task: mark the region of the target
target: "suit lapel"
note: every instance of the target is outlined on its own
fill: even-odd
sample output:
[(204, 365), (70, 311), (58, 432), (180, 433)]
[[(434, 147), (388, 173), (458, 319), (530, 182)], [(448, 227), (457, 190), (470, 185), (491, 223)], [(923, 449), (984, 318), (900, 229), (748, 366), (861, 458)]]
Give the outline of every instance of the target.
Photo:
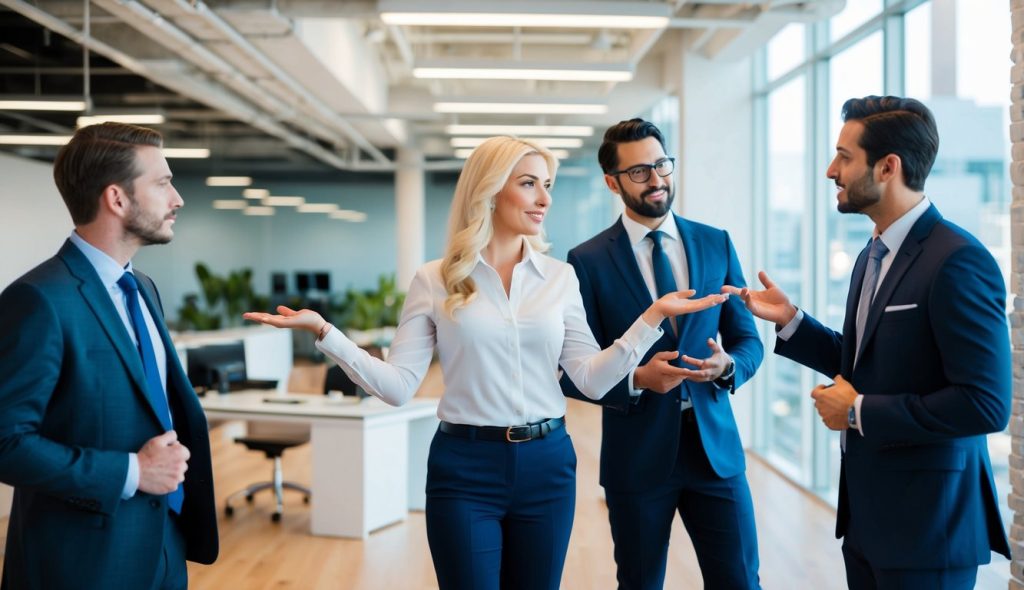
[(895, 256), (892, 263), (881, 284), (870, 307), (861, 342), (858, 346), (859, 354), (863, 354), (866, 345), (870, 340), (879, 323), (888, 302), (891, 298), (896, 288), (923, 249), (921, 243), (930, 233), (933, 227), (942, 218), (933, 204), (926, 211), (914, 224)]
[(64, 262), (72, 275), (80, 281), (79, 290), (85, 303), (94, 314), (99, 324), (116, 351), (136, 387), (136, 392), (145, 402), (155, 420), (161, 421), (146, 392), (146, 381), (140, 355), (127, 332), (125, 325), (112, 302), (109, 294), (92, 265), (78, 247), (68, 240), (57, 254)]
[[(688, 221), (673, 213), (673, 217), (675, 221), (681, 241), (688, 269), (688, 288), (698, 291), (694, 297), (701, 297), (707, 294), (699, 292), (704, 283), (704, 261), (703, 246), (700, 241), (696, 239)], [(692, 323), (694, 313), (676, 317), (678, 336), (677, 349), (680, 344), (685, 341), (686, 334)]]
[(609, 252), (614, 265), (622, 277), (622, 282), (642, 310), (650, 306), (653, 302), (637, 263), (633, 248), (620, 218), (616, 223), (613, 233), (610, 237)]

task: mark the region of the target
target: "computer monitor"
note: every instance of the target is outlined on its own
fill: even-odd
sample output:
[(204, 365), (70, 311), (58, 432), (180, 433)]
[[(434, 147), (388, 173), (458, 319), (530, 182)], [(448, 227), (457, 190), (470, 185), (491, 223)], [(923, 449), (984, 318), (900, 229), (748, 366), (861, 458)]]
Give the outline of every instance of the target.
[(312, 288), (311, 279), (311, 274), (307, 272), (296, 272), (295, 275), (297, 291), (301, 294), (308, 292)]
[(240, 341), (231, 343), (206, 345), (186, 350), (188, 378), (196, 389), (202, 393), (214, 388), (221, 393), (226, 393), (232, 389), (232, 384), (244, 383), (247, 379), (245, 359), (244, 344)]
[(271, 274), (271, 293), (277, 295), (287, 293), (287, 275), (282, 272), (275, 272)]
[(330, 274), (327, 272), (314, 272), (313, 275), (314, 288), (321, 293), (330, 293)]

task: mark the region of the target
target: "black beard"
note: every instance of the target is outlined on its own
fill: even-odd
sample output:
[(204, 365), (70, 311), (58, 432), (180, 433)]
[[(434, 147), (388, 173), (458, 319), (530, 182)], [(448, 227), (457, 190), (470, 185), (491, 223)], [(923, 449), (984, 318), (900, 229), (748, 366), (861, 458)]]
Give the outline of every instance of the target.
[(863, 213), (866, 208), (878, 203), (881, 199), (881, 193), (878, 187), (874, 182), (872, 177), (872, 173), (870, 170), (860, 178), (846, 186), (846, 202), (837, 202), (837, 210), (841, 213)]
[(652, 203), (645, 200), (645, 197), (663, 188), (655, 188), (644, 191), (638, 198), (627, 192), (620, 182), (620, 190), (623, 196), (623, 202), (626, 207), (641, 216), (652, 218), (660, 218), (666, 215), (670, 210), (674, 199), (675, 193), (674, 186), (668, 188), (668, 196), (662, 203)]

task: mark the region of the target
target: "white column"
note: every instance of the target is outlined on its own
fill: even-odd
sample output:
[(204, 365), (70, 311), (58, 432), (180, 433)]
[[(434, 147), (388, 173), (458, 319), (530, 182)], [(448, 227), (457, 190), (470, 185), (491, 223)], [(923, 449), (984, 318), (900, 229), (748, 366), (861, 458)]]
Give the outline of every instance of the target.
[(932, 0), (932, 43), (931, 54), (932, 58), (931, 71), (932, 95), (936, 97), (957, 97), (957, 37), (956, 0)]
[(399, 290), (403, 291), (407, 290), (416, 271), (424, 262), (425, 252), (425, 186), (422, 151), (411, 148), (400, 148), (397, 155), (398, 167), (395, 178), (396, 194), (397, 271), (396, 284)]
[(1012, 590), (1024, 590), (1024, 454), (1021, 450), (1024, 446), (1024, 298), (1024, 207), (1024, 33), (1024, 0), (1009, 0), (1012, 17), (1011, 39), (1013, 64), (1010, 77), (1012, 93), (1010, 136), (1012, 147), (1011, 177), (1013, 184), (1011, 207), (1011, 278), (1008, 292), (1016, 294), (1010, 319), (1013, 348), (1013, 390), (1012, 415), (1010, 423), (1011, 445), (1009, 464), (1011, 489), (1008, 502), (1013, 514), (1013, 521), (1010, 532), (1012, 559), (1010, 570), (1011, 577), (1008, 587)]

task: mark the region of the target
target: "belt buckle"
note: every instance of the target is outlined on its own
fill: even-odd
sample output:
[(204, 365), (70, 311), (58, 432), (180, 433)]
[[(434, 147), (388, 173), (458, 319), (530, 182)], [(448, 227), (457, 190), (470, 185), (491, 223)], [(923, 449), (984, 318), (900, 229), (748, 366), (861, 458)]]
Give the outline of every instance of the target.
[[(531, 432), (531, 427), (527, 425), (528, 426), (511, 426), (506, 429), (506, 441), (512, 443), (526, 442), (532, 439)], [(525, 431), (525, 438), (513, 438), (513, 431)]]

